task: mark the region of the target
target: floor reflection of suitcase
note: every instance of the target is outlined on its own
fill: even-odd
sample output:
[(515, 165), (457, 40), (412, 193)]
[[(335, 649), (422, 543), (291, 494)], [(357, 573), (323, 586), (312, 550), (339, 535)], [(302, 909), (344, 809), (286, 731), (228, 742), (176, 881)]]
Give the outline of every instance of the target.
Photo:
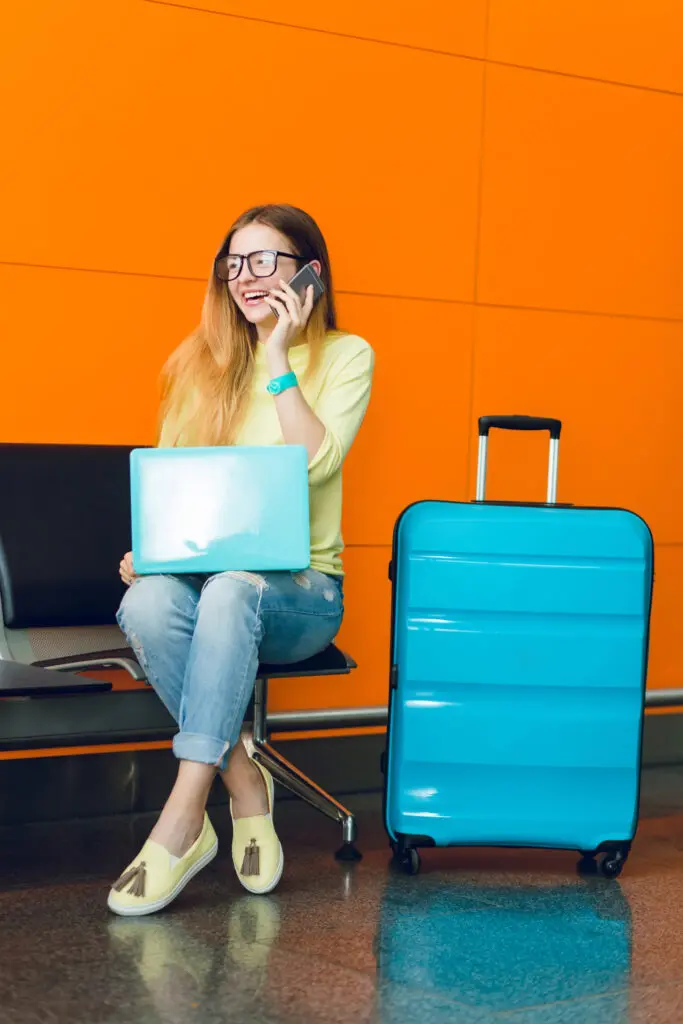
[[(418, 846), (492, 845), (579, 849), (588, 863), (601, 850), (606, 851), (601, 870), (607, 875), (619, 875), (630, 848), (637, 822), (641, 743), (653, 570), (653, 545), (649, 528), (637, 515), (623, 510), (556, 505), (560, 421), (524, 417), (486, 417), (481, 419), (477, 502), (422, 501), (407, 508), (396, 524), (392, 560), (393, 599), (392, 658), (385, 799), (386, 824), (397, 861), (412, 874), (419, 868)], [(550, 429), (551, 443), (548, 502), (540, 505), (485, 502), (487, 435), (493, 426), (509, 429)]]
[[(382, 899), (375, 947), (381, 1012), (377, 1017), (385, 1024), (402, 1021), (401, 1012), (407, 988), (431, 994), (436, 1020), (439, 1000), (448, 1000), (494, 1013), (539, 1007), (539, 1020), (547, 1020), (540, 1012), (542, 1005), (618, 993), (613, 999), (600, 1000), (600, 1024), (628, 1020), (628, 986), (631, 967), (631, 911), (619, 885), (609, 886), (596, 880), (561, 886), (482, 886), (436, 882), (426, 876), (418, 886), (408, 888), (400, 876), (391, 880)], [(396, 997), (391, 982), (402, 987)], [(454, 1008), (452, 1020), (459, 1019)], [(427, 1002), (424, 1017), (429, 1019)]]

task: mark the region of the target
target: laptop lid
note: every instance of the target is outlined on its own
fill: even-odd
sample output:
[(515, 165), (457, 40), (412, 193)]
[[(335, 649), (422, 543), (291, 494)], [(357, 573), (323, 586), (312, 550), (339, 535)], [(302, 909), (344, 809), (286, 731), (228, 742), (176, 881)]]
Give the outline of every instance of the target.
[(133, 449), (130, 460), (133, 561), (137, 574), (214, 573), (231, 570), (275, 571), (304, 569), (310, 566), (310, 544), (308, 456), (305, 446), (268, 446), (264, 447), (159, 448)]

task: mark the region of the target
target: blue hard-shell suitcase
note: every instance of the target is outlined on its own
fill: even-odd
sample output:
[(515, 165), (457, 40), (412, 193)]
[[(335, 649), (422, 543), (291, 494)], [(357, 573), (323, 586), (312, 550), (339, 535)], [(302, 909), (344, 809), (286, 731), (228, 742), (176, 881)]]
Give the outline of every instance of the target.
[[(474, 845), (574, 849), (582, 852), (582, 866), (590, 870), (600, 852), (602, 874), (613, 877), (621, 872), (636, 831), (649, 629), (653, 579), (653, 538), (647, 525), (638, 515), (619, 509), (576, 507), (556, 504), (560, 420), (506, 416), (479, 419), (479, 464), (476, 502), (421, 501), (406, 508), (395, 525), (391, 571), (393, 589), (388, 744), (385, 760), (385, 820), (396, 862), (411, 874), (419, 869), (418, 847)], [(543, 504), (485, 502), (488, 434), (491, 428), (551, 431), (547, 502)]]

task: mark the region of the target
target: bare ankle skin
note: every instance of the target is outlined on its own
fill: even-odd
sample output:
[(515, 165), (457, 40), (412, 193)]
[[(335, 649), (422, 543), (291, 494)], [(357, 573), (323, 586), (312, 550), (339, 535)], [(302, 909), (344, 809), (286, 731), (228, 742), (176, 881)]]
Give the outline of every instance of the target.
[(231, 798), (232, 804), (232, 814), (235, 819), (260, 815), (268, 813), (268, 798), (262, 775), (247, 753), (244, 743), (241, 739), (231, 754), (226, 769), (220, 773), (223, 782)]
[(216, 771), (215, 766), (187, 761), (180, 761), (177, 779), (159, 818), (150, 835), (153, 840), (177, 857), (183, 856), (190, 848), (198, 837), (202, 829), (207, 799)]

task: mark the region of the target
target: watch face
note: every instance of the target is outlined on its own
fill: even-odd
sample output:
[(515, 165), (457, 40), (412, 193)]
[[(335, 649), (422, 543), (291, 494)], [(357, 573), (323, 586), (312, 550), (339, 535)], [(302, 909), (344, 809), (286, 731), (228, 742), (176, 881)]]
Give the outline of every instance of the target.
[(267, 389), (270, 394), (278, 394), (281, 389), (279, 382), (274, 381), (267, 384)]

